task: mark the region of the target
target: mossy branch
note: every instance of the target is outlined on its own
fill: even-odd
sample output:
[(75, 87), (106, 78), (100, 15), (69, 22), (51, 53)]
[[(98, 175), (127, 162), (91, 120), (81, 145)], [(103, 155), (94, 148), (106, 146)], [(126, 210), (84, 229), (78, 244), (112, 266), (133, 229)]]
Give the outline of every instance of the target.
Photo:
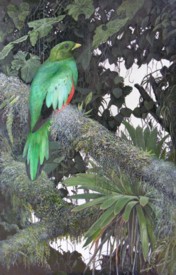
[(120, 171), (124, 173), (134, 180), (142, 180), (149, 186), (155, 187), (160, 193), (173, 202), (176, 198), (176, 192), (175, 188), (176, 182), (176, 168), (174, 164), (170, 162), (157, 159), (148, 153), (141, 150), (111, 133), (105, 127), (94, 121), (86, 117), (75, 108), (70, 105), (66, 107), (63, 111), (53, 116), (52, 132), (53, 136), (58, 135), (59, 139), (58, 141), (64, 151), (68, 150), (68, 148), (75, 148), (78, 150), (82, 150), (86, 152), (97, 161), (98, 164), (102, 167), (104, 172), (111, 177), (112, 173), (119, 174)]
[[(53, 115), (53, 125), (51, 130), (53, 137), (58, 136), (59, 147), (63, 149), (64, 154), (69, 149), (75, 148), (78, 150), (83, 150), (89, 153), (102, 167), (107, 174), (116, 173), (118, 174), (120, 170), (135, 180), (143, 180), (148, 184), (155, 187), (159, 192), (163, 193), (165, 197), (173, 201), (176, 197), (175, 185), (176, 183), (176, 169), (174, 164), (172, 163), (156, 159), (145, 152), (142, 151), (117, 137), (108, 131), (108, 130), (98, 123), (86, 117), (75, 108), (69, 106), (63, 110), (63, 111)], [(0, 74), (0, 88), (1, 100), (6, 100), (13, 95), (14, 96), (18, 97), (13, 106), (20, 121), (16, 127), (18, 127), (18, 132), (21, 131), (25, 135), (24, 129), (26, 128), (27, 120), (26, 115), (28, 108), (28, 87), (20, 82), (18, 78), (8, 77), (3, 74)]]
[[(169, 205), (170, 201), (172, 206), (176, 197), (175, 191), (176, 177), (176, 169), (174, 164), (156, 159), (147, 153), (142, 151), (117, 137), (97, 122), (88, 118), (82, 113), (72, 106), (68, 106), (63, 111), (53, 115), (53, 121), (51, 131), (53, 137), (58, 136), (59, 147), (62, 148), (64, 155), (72, 148), (84, 151), (97, 161), (107, 175), (111, 177), (114, 174), (118, 175), (121, 171), (129, 176), (133, 180), (143, 180), (146, 185), (155, 187), (158, 193), (158, 199), (164, 196)], [(38, 241), (47, 240), (67, 234), (76, 237), (80, 236), (92, 223), (96, 217), (89, 211), (76, 214), (71, 212), (72, 206), (62, 201), (53, 185), (51, 181), (49, 181), (43, 172), (36, 182), (31, 182), (26, 175), (24, 163), (14, 160), (9, 156), (8, 149), (2, 148), (5, 153), (1, 153), (0, 169), (1, 173), (0, 178), (0, 192), (5, 196), (15, 194), (20, 198), (33, 206), (34, 211), (41, 221), (36, 225), (32, 226), (33, 234), (39, 236)], [(28, 94), (26, 86), (20, 82), (17, 78), (9, 82), (9, 78), (3, 75), (3, 86), (0, 82), (1, 99), (4, 100), (11, 96), (9, 90), (13, 90), (15, 97), (23, 93), (23, 97), (19, 96), (13, 107), (21, 123), (17, 123), (18, 130), (25, 134), (26, 118), (23, 122), (23, 117), (27, 112), (27, 100)], [(4, 259), (6, 248), (10, 249), (10, 242), (16, 243), (16, 252), (21, 249), (24, 254), (34, 250), (27, 249), (28, 239), (28, 227), (7, 241), (0, 242), (0, 259)], [(21, 238), (22, 242), (16, 241)], [(13, 256), (14, 250), (11, 251)]]
[[(31, 205), (34, 210), (36, 215), (40, 220), (38, 223), (31, 225), (20, 231), (12, 237), (6, 240), (0, 242), (0, 263), (10, 265), (15, 263), (19, 260), (29, 263), (32, 263), (34, 258), (40, 263), (47, 252), (46, 244), (49, 240), (62, 236), (68, 235), (77, 240), (97, 218), (98, 212), (89, 210), (76, 214), (71, 211), (73, 207), (72, 205), (65, 202), (60, 198), (58, 191), (53, 185), (53, 183), (49, 180), (43, 172), (36, 182), (31, 182), (28, 178), (25, 172), (25, 164), (14, 160), (6, 153), (1, 155), (0, 164), (1, 175), (0, 176), (0, 192), (4, 197), (8, 198), (15, 195), (21, 200)], [(38, 258), (35, 257), (38, 250)], [(35, 265), (38, 262), (34, 262)]]

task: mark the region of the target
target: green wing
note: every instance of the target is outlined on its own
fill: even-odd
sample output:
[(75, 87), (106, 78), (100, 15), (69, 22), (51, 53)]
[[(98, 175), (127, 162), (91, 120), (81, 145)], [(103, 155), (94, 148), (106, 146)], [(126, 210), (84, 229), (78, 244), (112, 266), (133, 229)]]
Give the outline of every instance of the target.
[(73, 76), (71, 70), (67, 67), (65, 67), (65, 68), (61, 70), (54, 76), (50, 82), (50, 84), (47, 89), (46, 100), (45, 98), (46, 104), (46, 105), (49, 109), (52, 106), (54, 110), (59, 109), (61, 109), (64, 104), (65, 104), (72, 89), (73, 83)]

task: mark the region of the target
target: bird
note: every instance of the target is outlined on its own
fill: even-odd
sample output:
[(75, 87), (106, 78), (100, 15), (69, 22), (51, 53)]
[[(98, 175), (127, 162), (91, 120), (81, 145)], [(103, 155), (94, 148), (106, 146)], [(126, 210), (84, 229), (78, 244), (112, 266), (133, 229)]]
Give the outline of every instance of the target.
[(29, 98), (29, 131), (23, 152), (23, 156), (26, 160), (26, 168), (27, 174), (32, 181), (36, 180), (40, 174), (45, 161), (49, 159), (49, 134), (51, 123), (51, 114), (57, 110), (62, 110), (65, 106), (69, 104), (74, 94), (78, 79), (78, 71), (76, 62), (73, 56), (73, 51), (81, 46), (81, 44), (70, 41), (65, 41), (58, 44), (51, 49), (48, 59), (40, 66), (31, 84)]

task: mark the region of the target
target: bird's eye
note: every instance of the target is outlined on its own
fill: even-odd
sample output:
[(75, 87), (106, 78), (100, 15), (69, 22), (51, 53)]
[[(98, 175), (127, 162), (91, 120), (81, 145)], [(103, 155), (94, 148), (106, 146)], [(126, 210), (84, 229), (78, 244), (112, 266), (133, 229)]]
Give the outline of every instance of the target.
[(68, 49), (69, 48), (69, 44), (65, 44), (65, 48)]

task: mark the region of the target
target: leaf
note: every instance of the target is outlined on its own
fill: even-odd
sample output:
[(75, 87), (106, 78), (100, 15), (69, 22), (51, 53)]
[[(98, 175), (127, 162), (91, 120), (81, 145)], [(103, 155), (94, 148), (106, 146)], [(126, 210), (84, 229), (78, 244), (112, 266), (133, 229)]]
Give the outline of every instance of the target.
[(135, 143), (134, 145), (144, 150), (146, 149), (145, 144), (143, 133), (143, 131), (142, 127), (138, 126), (135, 130)]
[(31, 55), (30, 59), (28, 59), (25, 63), (23, 67), (22, 65), (21, 72), (21, 76), (22, 80), (26, 82), (26, 83), (30, 83), (32, 80), (38, 69), (40, 65), (40, 60), (38, 56), (35, 56)]
[(91, 47), (89, 44), (88, 46), (84, 48), (84, 49), (81, 53), (78, 58), (78, 62), (82, 65), (82, 68), (86, 71), (89, 67), (89, 66), (91, 59), (92, 56)]
[(122, 217), (125, 222), (128, 222), (131, 212), (138, 202), (139, 201), (130, 201), (126, 206), (123, 214)]
[(149, 250), (149, 240), (148, 236), (147, 225), (146, 218), (142, 209), (141, 206), (138, 205), (136, 206), (138, 219), (140, 231), (140, 238), (142, 246), (142, 250), (144, 259), (146, 261), (148, 256)]
[(116, 99), (119, 99), (122, 95), (122, 89), (120, 88), (114, 88), (112, 91), (112, 93)]
[(16, 5), (12, 4), (9, 4), (7, 7), (7, 13), (8, 15), (12, 20), (16, 28), (20, 30), (22, 26), (19, 24), (19, 20), (17, 15), (19, 11)]
[(130, 117), (132, 112), (132, 110), (126, 107), (127, 108), (121, 108), (120, 113), (125, 117)]
[(78, 20), (78, 16), (81, 14), (84, 14), (86, 19), (90, 17), (94, 12), (94, 10), (93, 1), (91, 0), (74, 0), (74, 2), (73, 4), (69, 4), (66, 8), (66, 11), (67, 9), (69, 15), (73, 17), (76, 21)]
[(111, 186), (110, 185), (110, 181), (105, 178), (105, 177), (97, 175), (92, 173), (93, 174), (88, 173), (84, 174), (85, 173), (81, 173), (76, 176), (72, 177), (71, 177), (65, 180), (64, 183), (65, 184), (68, 186), (76, 186), (81, 185), (83, 189), (84, 188), (90, 189), (97, 192), (108, 195), (109, 194), (116, 194), (115, 190), (116, 189)]
[(113, 219), (115, 218), (114, 211), (114, 207), (113, 205), (109, 208), (102, 214), (100, 224), (100, 228), (103, 228), (110, 224)]
[(110, 207), (115, 203), (116, 203), (118, 199), (122, 197), (124, 195), (116, 195), (112, 196), (108, 196), (106, 200), (105, 198), (104, 201), (100, 206), (100, 209), (104, 210)]
[(132, 19), (135, 15), (142, 7), (144, 4), (144, 0), (132, 0), (134, 1), (128, 0), (124, 0), (121, 5), (117, 8), (117, 15), (120, 16), (124, 16), (130, 18), (128, 19)]
[(14, 46), (14, 44), (16, 44), (20, 43), (24, 41), (28, 38), (28, 35), (24, 35), (26, 36), (23, 36), (20, 38), (11, 42), (4, 47), (0, 53), (0, 60), (5, 59), (5, 58), (10, 52), (13, 48)]
[(148, 205), (144, 208), (144, 210), (146, 218), (147, 230), (150, 242), (152, 248), (154, 249), (156, 242), (156, 238), (154, 232), (154, 225), (155, 217), (155, 213), (153, 209), (153, 208)]
[(149, 127), (146, 127), (144, 130), (144, 134), (142, 135), (144, 135), (145, 147), (147, 143), (150, 138), (150, 131)]
[(18, 52), (15, 56), (14, 54), (14, 59), (11, 64), (12, 64), (11, 67), (13, 70), (17, 70), (17, 71), (25, 64), (27, 55), (28, 53), (22, 51), (18, 51)]
[(99, 218), (89, 229), (85, 234), (85, 238), (86, 237), (88, 238), (93, 236), (97, 230), (101, 230), (102, 229), (109, 224), (113, 220), (115, 216), (114, 215), (114, 207), (111, 207), (103, 213)]
[(157, 128), (154, 128), (154, 129), (150, 131), (150, 135), (149, 135), (147, 140), (146, 141), (146, 148), (148, 151), (152, 151), (154, 153), (156, 152), (157, 140), (158, 133)]
[(92, 233), (90, 237), (87, 237), (87, 239), (85, 243), (84, 242), (83, 247), (85, 247), (91, 243), (92, 242), (97, 240), (95, 239), (97, 239), (101, 236), (101, 232), (102, 230), (103, 229), (99, 228), (96, 230), (92, 231)]
[(39, 33), (37, 31), (33, 30), (34, 31), (30, 31), (29, 34), (30, 41), (32, 46), (34, 47), (36, 45), (39, 35)]
[(85, 186), (87, 187), (90, 183), (91, 185), (92, 181), (95, 181), (96, 175), (94, 174), (83, 174), (81, 173), (77, 175), (69, 178), (64, 181), (64, 185), (65, 184), (68, 186), (75, 186), (80, 185)]
[(119, 84), (124, 82), (124, 81), (123, 77), (119, 76), (116, 76), (113, 80), (113, 81), (115, 85), (119, 85)]
[(142, 118), (142, 112), (140, 107), (136, 107), (133, 111), (133, 115), (138, 118)]
[(120, 198), (122, 199), (119, 199), (116, 203), (114, 207), (114, 215), (118, 215), (123, 209), (128, 202), (137, 198), (138, 197), (132, 196), (125, 196), (125, 195)]
[(135, 140), (135, 135), (136, 137), (135, 133), (135, 129), (131, 124), (126, 121), (125, 121), (122, 123), (126, 126), (125, 127), (127, 130), (134, 145), (136, 141)]
[(149, 203), (149, 197), (145, 196), (140, 196), (139, 199), (140, 204), (143, 208), (144, 207)]
[(95, 199), (89, 202), (78, 206), (72, 209), (73, 212), (78, 212), (82, 210), (96, 205), (99, 204), (104, 201), (104, 197), (100, 197), (100, 198)]
[(92, 100), (93, 94), (91, 91), (86, 97), (84, 103), (85, 101), (85, 106), (87, 106), (91, 101)]
[(103, 196), (101, 194), (91, 193), (84, 193), (82, 194), (72, 195), (68, 197), (67, 195), (67, 198), (74, 199), (93, 199), (98, 198)]
[(103, 228), (100, 227), (100, 223), (104, 218), (103, 213), (97, 220), (93, 225), (92, 223), (92, 225), (85, 234), (85, 237), (87, 238), (91, 237), (98, 229), (99, 231)]
[(144, 3), (144, 0), (132, 0), (134, 1), (128, 0), (124, 0), (126, 1), (122, 1), (122, 3), (118, 8), (117, 10), (118, 18), (114, 20), (109, 21), (106, 25), (101, 25), (96, 28), (95, 34), (93, 38), (93, 47), (96, 48), (102, 43), (106, 42), (110, 36), (111, 36), (116, 33), (119, 33), (129, 20), (140, 10)]
[(129, 95), (132, 91), (132, 87), (130, 86), (127, 86), (123, 87), (123, 95), (125, 96)]
[(30, 7), (28, 3), (24, 2), (23, 2), (18, 6), (13, 4), (9, 4), (7, 7), (7, 13), (12, 20), (16, 28), (19, 30), (24, 26), (24, 23), (30, 11)]
[(157, 157), (161, 157), (160, 158), (162, 157), (162, 154), (164, 150), (162, 152), (162, 147), (164, 143), (169, 136), (169, 134), (165, 136), (158, 142), (158, 143), (156, 147), (156, 152), (155, 152)]
[(38, 30), (36, 29), (42, 26), (52, 25), (61, 21), (64, 19), (65, 15), (61, 15), (57, 17), (47, 18), (45, 18), (41, 19), (28, 22), (28, 26), (33, 29)]
[(20, 70), (22, 80), (26, 82), (27, 83), (31, 82), (33, 78), (36, 73), (36, 72), (40, 65), (40, 60), (38, 56), (32, 55), (30, 53), (30, 58), (26, 60), (28, 53), (20, 51), (14, 56), (14, 61), (13, 59), (11, 68), (14, 70), (18, 71)]
[(11, 42), (13, 44), (18, 44), (24, 42), (28, 37), (28, 35), (25, 35)]
[(120, 97), (119, 99), (115, 101), (112, 105), (114, 104), (115, 105), (119, 108), (123, 107), (122, 106), (125, 102), (125, 101), (124, 97)]
[(66, 15), (60, 15), (60, 16), (53, 18), (45, 18), (29, 22), (28, 21), (28, 26), (33, 29), (34, 30), (32, 30), (28, 32), (30, 39), (31, 45), (34, 46), (36, 45), (38, 39), (42, 38), (48, 35), (48, 34), (52, 29), (53, 24), (57, 23), (63, 20), (65, 16)]
[(34, 30), (29, 32), (30, 41), (32, 46), (35, 46), (37, 42), (38, 39), (41, 38), (42, 38), (48, 35), (48, 33), (52, 30), (52, 26), (50, 25), (44, 25), (40, 26), (37, 30), (38, 31)]
[[(130, 196), (134, 194), (134, 192), (132, 190), (133, 185), (128, 177), (124, 175), (121, 175), (119, 178), (119, 189), (120, 189), (122, 194), (124, 195), (125, 194), (128, 196)], [(137, 184), (136, 182), (135, 187)], [(133, 197), (136, 198), (138, 197)]]
[(116, 120), (118, 126), (119, 125), (122, 123), (124, 117), (119, 113), (113, 118)]
[(0, 53), (0, 60), (6, 59), (5, 58), (10, 52), (13, 48), (13, 44), (11, 43), (8, 44), (4, 47)]
[(115, 33), (121, 32), (120, 31), (126, 24), (128, 20), (128, 18), (123, 19), (119, 19), (119, 18), (111, 21), (110, 21), (105, 25), (101, 25), (96, 28), (94, 37), (93, 38), (93, 48), (96, 48), (101, 44), (106, 42), (110, 36), (111, 36)]
[(6, 33), (4, 31), (0, 30), (0, 43), (3, 42), (5, 37), (6, 37)]

